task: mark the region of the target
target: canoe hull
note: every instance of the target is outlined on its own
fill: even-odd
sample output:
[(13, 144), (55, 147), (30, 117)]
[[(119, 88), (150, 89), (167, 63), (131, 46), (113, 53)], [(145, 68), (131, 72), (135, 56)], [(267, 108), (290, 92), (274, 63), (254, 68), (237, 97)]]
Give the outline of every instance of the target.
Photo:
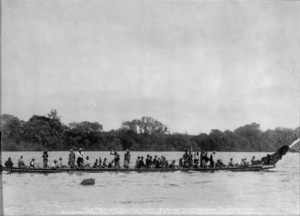
[(118, 169), (113, 168), (107, 169), (71, 169), (67, 168), (57, 169), (33, 168), (9, 168), (3, 167), (3, 171), (22, 173), (74, 173), (72, 172), (79, 173), (91, 173), (112, 172), (174, 172), (178, 171), (187, 172), (193, 171), (191, 172), (205, 172), (226, 171), (244, 172), (255, 171), (259, 171), (268, 170), (276, 167), (274, 166), (250, 166), (248, 167), (235, 167), (213, 168), (192, 168), (170, 169)]

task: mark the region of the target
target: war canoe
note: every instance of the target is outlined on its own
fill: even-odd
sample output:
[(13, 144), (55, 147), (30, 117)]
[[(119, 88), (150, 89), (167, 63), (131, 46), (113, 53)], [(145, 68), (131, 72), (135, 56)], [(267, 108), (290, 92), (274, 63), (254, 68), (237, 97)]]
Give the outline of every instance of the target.
[(172, 169), (158, 168), (160, 169), (155, 168), (151, 169), (147, 168), (140, 169), (130, 168), (127, 169), (123, 168), (118, 169), (112, 168), (99, 169), (95, 168), (81, 169), (59, 168), (58, 169), (44, 168), (10, 168), (2, 167), (3, 171), (7, 171), (13, 173), (91, 173), (114, 172), (177, 172), (175, 171), (189, 172), (193, 171), (198, 172), (204, 172), (227, 171), (237, 171), (241, 172), (250, 171), (259, 171), (268, 170), (276, 167), (274, 165), (270, 165), (268, 166), (243, 166), (233, 167), (211, 168), (178, 168)]
[[(187, 172), (204, 172), (227, 171), (236, 171), (241, 172), (258, 171), (262, 171), (271, 169), (275, 168), (276, 163), (281, 160), (282, 156), (286, 154), (290, 147), (286, 145), (281, 147), (278, 151), (271, 155), (269, 154), (261, 159), (260, 162), (263, 165), (245, 166), (228, 167), (200, 168), (177, 168), (173, 169), (161, 168), (157, 169), (157, 168), (150, 169), (150, 168), (137, 169), (133, 168), (127, 168), (129, 169), (122, 168), (118, 169), (112, 168), (99, 169), (95, 168), (77, 168), (73, 169), (69, 168), (57, 168), (59, 169), (51, 168), (14, 168), (0, 167), (0, 171), (7, 171), (13, 173), (70, 173), (74, 172), (78, 173), (90, 173), (113, 172), (174, 172), (178, 171)], [(300, 139), (297, 139), (291, 146), (295, 143), (300, 143)]]

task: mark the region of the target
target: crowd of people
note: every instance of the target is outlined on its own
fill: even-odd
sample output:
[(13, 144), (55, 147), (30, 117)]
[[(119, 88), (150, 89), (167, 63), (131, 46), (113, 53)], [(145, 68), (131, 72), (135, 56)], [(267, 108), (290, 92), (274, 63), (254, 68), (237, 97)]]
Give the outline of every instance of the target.
[(142, 156), (138, 156), (135, 163), (135, 167), (136, 169), (145, 168), (176, 168), (175, 165), (175, 160), (174, 160), (169, 164), (168, 160), (163, 156), (159, 157), (156, 155), (153, 157), (149, 155), (147, 155), (147, 156), (144, 163), (144, 157)]
[[(179, 160), (178, 165), (174, 164), (177, 162), (173, 159), (170, 163), (165, 156), (152, 156), (148, 154), (144, 161), (144, 156), (138, 156), (135, 162), (134, 169), (141, 169), (146, 168), (150, 169), (161, 168), (167, 169), (184, 168), (217, 168), (226, 167), (226, 165), (219, 159), (215, 160), (216, 153), (214, 151), (209, 157), (207, 152), (196, 152), (186, 151), (183, 155)], [(107, 158), (101, 159), (101, 156), (92, 163), (89, 159), (89, 155), (84, 158), (84, 155), (82, 149), (79, 149), (77, 153), (74, 153), (73, 149), (70, 149), (67, 165), (63, 163), (62, 156), (58, 160), (54, 159), (52, 164), (49, 164), (49, 157), (47, 149), (43, 152), (42, 157), (43, 163), (42, 168), (72, 168), (94, 168), (98, 169), (113, 168), (117, 169), (121, 168), (120, 161), (120, 154), (115, 150), (109, 153), (114, 157), (112, 161), (108, 161)], [(240, 163), (234, 163), (232, 157), (227, 165), (227, 167), (250, 166), (250, 164), (246, 158), (242, 158)], [(126, 169), (129, 168), (131, 157), (130, 151), (127, 149), (124, 155), (123, 167)], [(25, 164), (23, 160), (23, 155), (18, 160), (18, 168), (28, 168)], [(13, 163), (10, 157), (5, 163), (5, 167), (10, 168), (14, 168)], [(40, 168), (36, 163), (33, 157), (29, 164), (29, 168), (36, 168)], [(261, 161), (255, 160), (255, 155), (251, 160), (251, 165), (260, 165)]]

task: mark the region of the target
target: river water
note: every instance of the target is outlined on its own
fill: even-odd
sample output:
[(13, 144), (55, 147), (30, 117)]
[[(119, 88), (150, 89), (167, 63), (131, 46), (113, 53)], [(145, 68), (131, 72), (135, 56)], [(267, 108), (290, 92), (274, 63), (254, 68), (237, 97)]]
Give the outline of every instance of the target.
[[(148, 173), (139, 173), (135, 172), (127, 173), (89, 173), (77, 174), (63, 173), (37, 174), (23, 173), (23, 174), (3, 172), (2, 177), (4, 215), (81, 215), (134, 214), (138, 215), (143, 214), (153, 215), (161, 214), (184, 215), (293, 215), (299, 215), (299, 184), (300, 180), (299, 153), (288, 153), (277, 164), (275, 169), (267, 171), (253, 172), (239, 172), (219, 171), (210, 173), (192, 172)], [(227, 163), (231, 157), (237, 162), (242, 158), (247, 157), (248, 162), (253, 155), (260, 159), (268, 153), (247, 153), (217, 152), (215, 158)], [(41, 152), (2, 152), (2, 157), (4, 161), (10, 156), (16, 164), (20, 155), (24, 155), (24, 161), (28, 165), (31, 158), (35, 157), (38, 163), (42, 163)], [(137, 156), (156, 155), (164, 155), (169, 160), (176, 159), (176, 165), (182, 153), (178, 152), (132, 152), (131, 167)], [(84, 152), (85, 155), (89, 155), (92, 162), (97, 158), (107, 157), (108, 161), (114, 158), (107, 152)], [(49, 152), (50, 162), (62, 156), (65, 162), (68, 157), (68, 152)], [(95, 186), (81, 186), (80, 182), (86, 178), (95, 178)], [(124, 152), (119, 152), (123, 156)]]

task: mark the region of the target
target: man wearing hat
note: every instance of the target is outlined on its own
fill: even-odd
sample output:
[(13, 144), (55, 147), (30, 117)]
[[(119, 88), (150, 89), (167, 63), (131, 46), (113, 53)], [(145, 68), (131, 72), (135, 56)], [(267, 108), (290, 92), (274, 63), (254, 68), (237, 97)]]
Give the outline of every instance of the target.
[(73, 149), (70, 149), (69, 158), (68, 164), (70, 168), (74, 168), (75, 166), (75, 152), (74, 154)]
[(124, 166), (123, 164), (124, 168), (129, 168), (130, 159), (131, 157), (130, 152), (127, 148), (125, 155), (124, 153)]

